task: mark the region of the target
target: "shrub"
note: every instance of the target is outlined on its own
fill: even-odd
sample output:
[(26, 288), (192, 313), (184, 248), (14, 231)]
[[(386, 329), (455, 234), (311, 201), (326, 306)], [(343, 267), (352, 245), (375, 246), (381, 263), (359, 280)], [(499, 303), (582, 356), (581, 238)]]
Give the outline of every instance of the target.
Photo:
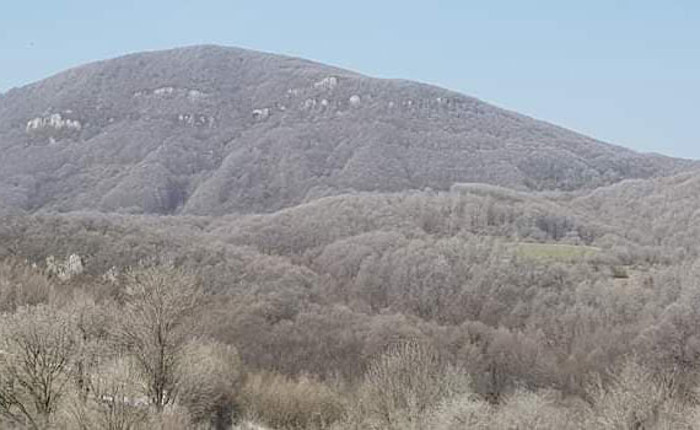
[(180, 364), (180, 368), (178, 404), (186, 408), (194, 423), (208, 423), (214, 428), (220, 429), (230, 428), (234, 411), (241, 386), (242, 374), (242, 368), (239, 356), (234, 347), (216, 342), (199, 340), (191, 342), (186, 347)]
[(621, 266), (611, 266), (611, 269), (613, 278), (618, 279), (628, 279), (629, 275), (625, 267)]
[(589, 384), (588, 393), (592, 406), (588, 418), (588, 427), (593, 428), (608, 429), (683, 428), (679, 405), (675, 403), (666, 387), (656, 381), (653, 375), (632, 358), (620, 365), (611, 376), (611, 381), (606, 383), (600, 378), (596, 378)]
[(32, 267), (27, 264), (13, 260), (0, 262), (0, 311), (13, 311), (20, 306), (46, 304), (52, 299), (54, 291), (53, 285), (41, 271)]
[(268, 373), (249, 375), (243, 388), (241, 401), (246, 418), (280, 430), (293, 429), (317, 429), (326, 428), (344, 416), (344, 404), (339, 394), (326, 384), (310, 376), (302, 376), (296, 379), (292, 379), (281, 375)]
[(494, 413), (494, 407), (489, 403), (475, 396), (471, 393), (466, 393), (461, 395), (447, 399), (435, 409), (430, 419), (430, 423), (429, 428), (436, 430), (460, 430), (465, 429), (476, 430), (487, 429), (492, 417)]
[(433, 348), (416, 343), (410, 342), (395, 345), (373, 362), (370, 365), (358, 390), (353, 411), (345, 424), (349, 428), (404, 429), (412, 428), (419, 429), (426, 426), (433, 408), (437, 407), (445, 400), (469, 391), (469, 381), (466, 375), (446, 364)]
[(508, 396), (489, 421), (489, 428), (498, 429), (521, 429), (544, 430), (572, 430), (581, 428), (576, 418), (564, 407), (557, 403), (556, 394), (545, 390), (537, 392), (520, 391)]
[(64, 423), (67, 428), (88, 429), (131, 430), (141, 428), (146, 425), (149, 417), (148, 401), (145, 395), (144, 383), (140, 379), (139, 369), (131, 358), (117, 358), (97, 368), (89, 375), (86, 389), (74, 389), (71, 401), (66, 409)]

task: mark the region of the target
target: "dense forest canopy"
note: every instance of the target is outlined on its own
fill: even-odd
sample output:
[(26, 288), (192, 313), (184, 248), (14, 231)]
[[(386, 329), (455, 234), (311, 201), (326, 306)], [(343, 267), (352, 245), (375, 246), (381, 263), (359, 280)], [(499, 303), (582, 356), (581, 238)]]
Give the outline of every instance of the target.
[(215, 429), (641, 429), (700, 428), (700, 259), (700, 175), (695, 162), (634, 153), (440, 89), (410, 82), (379, 80), (301, 60), (225, 48), (200, 47), (130, 56), (81, 67), (0, 97), (0, 399), (0, 423), (3, 428)]

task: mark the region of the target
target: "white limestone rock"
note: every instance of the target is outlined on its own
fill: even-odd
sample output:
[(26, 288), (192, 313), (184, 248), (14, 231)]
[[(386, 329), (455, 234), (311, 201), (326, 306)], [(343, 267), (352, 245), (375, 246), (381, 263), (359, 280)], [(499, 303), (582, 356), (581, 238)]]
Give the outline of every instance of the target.
[(255, 121), (263, 121), (269, 118), (270, 114), (270, 109), (268, 108), (263, 108), (259, 109), (254, 109), (252, 112), (252, 116)]
[(190, 101), (196, 101), (206, 97), (205, 93), (198, 90), (191, 89), (187, 91), (187, 96)]
[(314, 88), (319, 89), (328, 90), (332, 90), (338, 86), (338, 78), (334, 76), (329, 76), (313, 84)]
[(84, 270), (83, 262), (81, 257), (76, 254), (71, 254), (68, 258), (66, 262), (66, 271), (67, 275), (71, 277), (82, 274)]
[(216, 122), (214, 117), (201, 114), (183, 113), (179, 114), (177, 118), (178, 122), (184, 125), (192, 127), (205, 127), (212, 128), (215, 126)]
[(157, 98), (176, 97), (185, 98), (192, 102), (200, 100), (208, 96), (208, 94), (202, 91), (196, 89), (168, 86), (161, 87), (151, 90), (142, 90), (133, 94), (135, 98), (153, 97)]
[(307, 110), (313, 109), (317, 104), (317, 101), (314, 99), (308, 99), (304, 101), (303, 107), (306, 111)]
[(158, 88), (153, 91), (153, 95), (159, 96), (170, 95), (174, 93), (175, 91), (175, 87), (171, 87), (167, 86), (169, 87), (164, 87)]
[(66, 281), (83, 273), (84, 271), (83, 259), (77, 254), (71, 254), (65, 261), (57, 260), (53, 255), (46, 258), (46, 269), (49, 275), (53, 275), (62, 281)]
[(67, 118), (65, 118), (59, 113), (53, 113), (46, 116), (33, 118), (26, 123), (26, 132), (36, 131), (45, 129), (62, 130), (70, 130), (79, 131), (82, 129), (82, 125), (80, 121)]

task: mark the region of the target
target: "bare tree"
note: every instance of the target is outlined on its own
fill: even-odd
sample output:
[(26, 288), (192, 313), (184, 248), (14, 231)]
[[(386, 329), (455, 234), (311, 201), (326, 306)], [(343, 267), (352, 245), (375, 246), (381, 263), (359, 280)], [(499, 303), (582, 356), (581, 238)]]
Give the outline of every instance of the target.
[(14, 315), (4, 318), (2, 322), (2, 334), (0, 341), (0, 414), (6, 419), (20, 426), (36, 429), (48, 428), (52, 415), (57, 411), (59, 403), (68, 390), (71, 379), (72, 364), (79, 349), (74, 324), (69, 316), (49, 307), (41, 306), (36, 308), (21, 309)]
[(356, 413), (371, 428), (397, 429), (402, 428), (427, 428), (425, 421), (432, 410), (445, 400), (469, 391), (469, 381), (467, 375), (447, 364), (432, 347), (413, 342), (409, 342), (396, 345), (370, 364), (358, 393), (360, 409)]
[(149, 418), (147, 405), (142, 400), (141, 375), (132, 358), (117, 358), (106, 362), (98, 368), (93, 369), (88, 376), (89, 380), (83, 381), (89, 388), (89, 396), (83, 396), (84, 391), (79, 389), (74, 390), (70, 402), (66, 405), (62, 423), (65, 428), (87, 430), (98, 428), (108, 430), (138, 430)]
[(125, 303), (117, 337), (121, 346), (133, 355), (144, 378), (150, 403), (159, 413), (166, 405), (175, 401), (179, 381), (177, 369), (181, 351), (193, 333), (193, 318), (204, 297), (199, 284), (193, 275), (181, 269), (158, 267), (135, 270), (127, 275)]

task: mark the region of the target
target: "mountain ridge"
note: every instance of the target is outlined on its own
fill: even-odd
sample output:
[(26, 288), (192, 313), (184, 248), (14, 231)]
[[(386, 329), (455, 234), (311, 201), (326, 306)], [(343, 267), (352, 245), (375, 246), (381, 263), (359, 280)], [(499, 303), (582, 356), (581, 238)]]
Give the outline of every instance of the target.
[(620, 146), (610, 145), (554, 125), (490, 105), (475, 98), (427, 84), (398, 79), (380, 79), (311, 61), (241, 49), (205, 45), (133, 54), (80, 66), (3, 94), (0, 99), (0, 202), (28, 212), (66, 212), (86, 209), (107, 212), (217, 215), (231, 213), (271, 212), (320, 197), (354, 191), (395, 191), (430, 188), (444, 191), (459, 182), (480, 182), (524, 190), (569, 190), (593, 188), (626, 179), (666, 176), (698, 166), (696, 162), (651, 154), (640, 154)]

